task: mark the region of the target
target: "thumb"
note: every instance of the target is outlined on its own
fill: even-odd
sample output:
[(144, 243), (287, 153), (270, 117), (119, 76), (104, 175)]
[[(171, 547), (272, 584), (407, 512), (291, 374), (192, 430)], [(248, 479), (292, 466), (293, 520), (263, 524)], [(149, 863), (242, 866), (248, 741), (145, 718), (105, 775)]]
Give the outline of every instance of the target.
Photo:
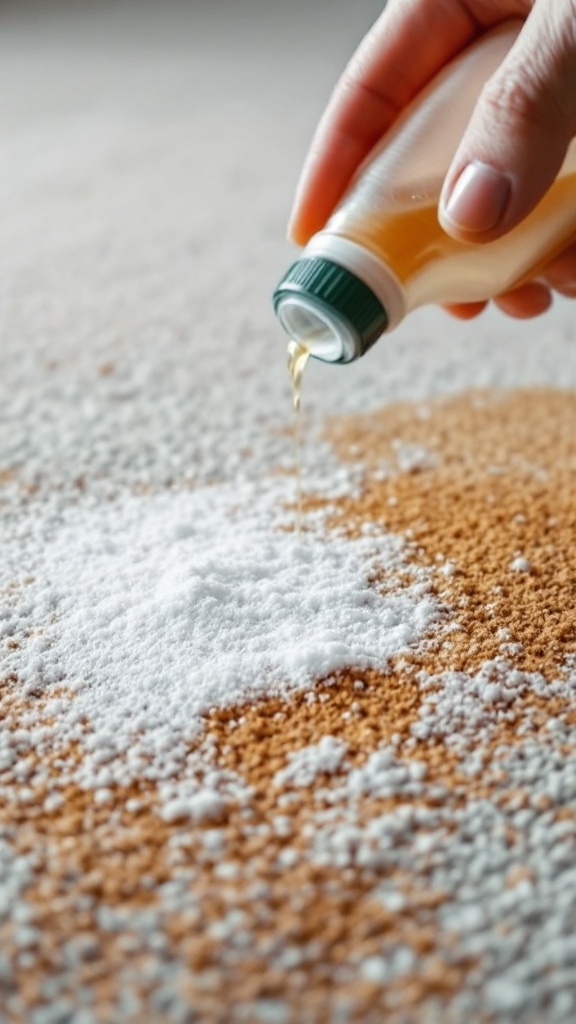
[(445, 180), (439, 205), (439, 220), (448, 234), (466, 241), (490, 241), (508, 232), (530, 212), (554, 181), (576, 129), (576, 12), (573, 0), (535, 0), (534, 5), (515, 43), (500, 67), (484, 87)]

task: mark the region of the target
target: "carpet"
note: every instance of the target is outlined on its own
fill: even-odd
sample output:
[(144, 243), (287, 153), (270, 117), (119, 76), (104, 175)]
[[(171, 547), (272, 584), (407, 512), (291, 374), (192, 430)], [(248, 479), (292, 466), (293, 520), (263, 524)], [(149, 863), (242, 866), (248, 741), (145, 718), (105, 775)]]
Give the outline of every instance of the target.
[(563, 1024), (576, 1015), (576, 620), (575, 612), (576, 350), (573, 306), (561, 299), (541, 320), (514, 323), (492, 310), (464, 325), (431, 308), (417, 311), (354, 366), (309, 365), (304, 376), (301, 417), (302, 524), (297, 528), (296, 458), (285, 340), (272, 312), (269, 296), (294, 253), (284, 239), (291, 198), (310, 135), (340, 68), (378, 11), (377, 3), (168, 2), (6, 3), (0, 13), (1, 354), (0, 401), (0, 1024), (248, 1023)]

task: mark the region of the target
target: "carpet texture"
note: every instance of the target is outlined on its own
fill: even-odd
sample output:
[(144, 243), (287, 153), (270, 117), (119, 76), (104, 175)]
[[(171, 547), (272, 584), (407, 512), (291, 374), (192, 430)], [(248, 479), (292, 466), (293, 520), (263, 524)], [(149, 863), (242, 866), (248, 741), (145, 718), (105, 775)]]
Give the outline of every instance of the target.
[(376, 2), (265, 3), (252, 0), (169, 3), (5, 4), (0, 13), (0, 353), (0, 1024), (184, 1024), (195, 1021), (259, 1024), (528, 1024), (572, 1022), (576, 1015), (576, 312), (564, 299), (536, 322), (512, 322), (490, 309), (474, 323), (456, 323), (436, 309), (420, 310), (352, 367), (309, 366), (304, 377), (301, 420), (302, 528), (297, 532), (294, 429), (284, 339), (271, 311), (270, 294), (294, 253), (283, 239), (292, 195), (309, 139), (337, 74), (379, 9)]

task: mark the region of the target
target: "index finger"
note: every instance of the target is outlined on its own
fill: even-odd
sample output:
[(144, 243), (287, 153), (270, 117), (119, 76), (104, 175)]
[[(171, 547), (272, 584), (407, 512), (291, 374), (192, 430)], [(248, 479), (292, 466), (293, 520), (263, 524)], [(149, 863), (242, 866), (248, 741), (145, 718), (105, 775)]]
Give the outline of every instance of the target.
[[(305, 244), (313, 233), (321, 229), (346, 188), (356, 169), (406, 105), (441, 68), (487, 26), (472, 16), (473, 3), (456, 0), (390, 0), (389, 4), (364, 39), (339, 80), (313, 139), (298, 186), (289, 226), (289, 237), (298, 244)], [(503, 18), (502, 3), (479, 4), (484, 10), (494, 8), (493, 22)], [(518, 4), (504, 3), (517, 11)]]

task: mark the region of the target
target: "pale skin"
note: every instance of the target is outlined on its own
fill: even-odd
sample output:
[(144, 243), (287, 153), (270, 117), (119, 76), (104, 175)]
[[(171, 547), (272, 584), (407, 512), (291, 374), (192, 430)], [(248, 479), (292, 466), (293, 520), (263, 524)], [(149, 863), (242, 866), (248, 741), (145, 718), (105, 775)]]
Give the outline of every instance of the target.
[[(359, 47), (341, 77), (317, 129), (301, 175), (289, 227), (289, 237), (301, 246), (323, 227), (361, 162), (410, 100), (449, 61), (491, 26), (514, 17), (524, 22), (518, 41), (483, 91), (445, 179), (438, 216), (445, 231), (459, 239), (480, 243), (502, 237), (529, 213), (552, 184), (576, 130), (576, 0), (391, 0)], [(518, 319), (540, 315), (551, 305), (553, 292), (576, 298), (576, 240), (535, 279), (493, 300), (503, 312)], [(484, 310), (486, 302), (446, 306), (449, 313), (466, 320)]]

